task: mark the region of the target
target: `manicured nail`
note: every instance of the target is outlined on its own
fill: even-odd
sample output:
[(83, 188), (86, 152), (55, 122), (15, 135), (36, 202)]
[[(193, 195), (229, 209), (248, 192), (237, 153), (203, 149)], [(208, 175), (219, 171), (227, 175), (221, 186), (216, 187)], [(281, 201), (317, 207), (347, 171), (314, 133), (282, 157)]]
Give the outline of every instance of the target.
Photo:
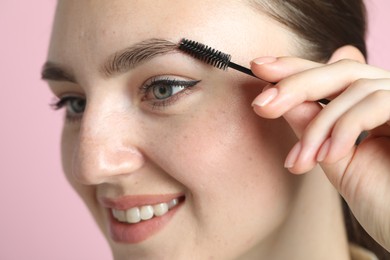
[(288, 169), (293, 168), (295, 164), (301, 151), (302, 147), (301, 142), (298, 142), (292, 149), (288, 155), (285, 162), (284, 167)]
[(278, 89), (276, 88), (269, 88), (263, 92), (253, 101), (252, 106), (257, 105), (255, 106), (263, 107), (267, 105), (273, 101), (276, 97), (278, 94)]
[(257, 65), (261, 65), (273, 63), (273, 62), (277, 61), (277, 58), (276, 57), (268, 56), (267, 57), (263, 57), (257, 58), (250, 62)]
[(318, 151), (317, 159), (316, 157), (317, 162), (321, 162), (324, 161), (324, 160), (328, 154), (330, 149), (331, 143), (331, 138), (328, 138), (324, 143), (321, 148), (319, 152)]

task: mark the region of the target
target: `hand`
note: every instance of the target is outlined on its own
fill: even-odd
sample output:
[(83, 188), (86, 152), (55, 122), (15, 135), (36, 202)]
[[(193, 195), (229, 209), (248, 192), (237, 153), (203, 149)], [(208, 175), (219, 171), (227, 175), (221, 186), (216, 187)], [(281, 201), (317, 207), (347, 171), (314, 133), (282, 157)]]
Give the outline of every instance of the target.
[[(331, 182), (345, 199), (356, 217), (369, 234), (385, 248), (390, 251), (390, 118), (390, 72), (351, 60), (342, 60), (329, 64), (322, 64), (292, 57), (274, 58), (268, 57), (259, 59), (252, 63), (252, 70), (258, 77), (271, 82), (279, 82), (274, 85), (269, 85), (254, 101), (254, 109), (257, 114), (265, 118), (276, 118), (283, 116), (290, 125), (300, 140), (292, 149), (287, 157), (285, 166), (292, 172), (298, 174), (308, 172), (319, 163)], [(362, 131), (367, 131), (368, 135), (363, 142), (356, 146), (355, 142)], [(314, 101), (326, 98), (331, 99), (331, 103), (324, 107)]]

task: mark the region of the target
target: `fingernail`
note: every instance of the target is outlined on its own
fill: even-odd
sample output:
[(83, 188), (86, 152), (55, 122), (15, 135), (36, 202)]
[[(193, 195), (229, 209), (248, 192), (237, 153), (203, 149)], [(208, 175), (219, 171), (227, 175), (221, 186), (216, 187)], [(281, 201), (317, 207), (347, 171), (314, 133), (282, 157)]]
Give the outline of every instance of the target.
[(331, 144), (331, 138), (328, 138), (324, 143), (321, 148), (319, 152), (318, 151), (317, 159), (316, 157), (317, 162), (323, 162), (327, 155), (328, 155)]
[(288, 169), (293, 168), (295, 164), (301, 151), (302, 147), (301, 142), (298, 142), (292, 149), (288, 155), (285, 162), (284, 167)]
[(257, 105), (255, 106), (263, 107), (267, 105), (273, 101), (276, 97), (278, 94), (278, 89), (276, 88), (269, 88), (262, 93), (253, 101), (252, 106)]
[(251, 61), (251, 65), (253, 62), (253, 64), (260, 65), (269, 64), (274, 62), (278, 60), (277, 59), (276, 57), (269, 56), (265, 56), (267, 57), (263, 57), (257, 58)]

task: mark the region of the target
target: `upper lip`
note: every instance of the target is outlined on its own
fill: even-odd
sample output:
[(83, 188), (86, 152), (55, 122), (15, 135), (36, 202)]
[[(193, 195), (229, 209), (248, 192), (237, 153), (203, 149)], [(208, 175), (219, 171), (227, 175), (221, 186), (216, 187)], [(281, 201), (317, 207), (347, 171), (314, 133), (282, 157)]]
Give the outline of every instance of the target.
[(120, 210), (126, 210), (135, 207), (140, 207), (146, 205), (153, 205), (161, 203), (166, 203), (174, 199), (182, 197), (184, 193), (177, 193), (173, 194), (169, 194), (151, 195), (129, 195), (116, 198), (112, 198), (102, 197), (98, 198), (99, 203), (104, 207), (109, 208)]

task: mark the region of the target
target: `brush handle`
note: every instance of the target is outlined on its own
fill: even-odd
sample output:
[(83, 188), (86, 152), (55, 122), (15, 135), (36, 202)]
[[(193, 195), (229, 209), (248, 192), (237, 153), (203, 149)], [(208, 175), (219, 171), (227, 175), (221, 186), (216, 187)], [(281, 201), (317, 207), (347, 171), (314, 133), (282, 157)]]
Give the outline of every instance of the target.
[[(253, 72), (249, 69), (240, 65), (237, 64), (233, 62), (229, 62), (228, 67), (229, 67), (236, 70), (246, 74), (252, 76), (256, 78), (258, 78), (257, 76), (253, 74)], [(329, 104), (330, 100), (326, 99), (320, 99), (322, 100), (318, 100), (317, 102), (322, 104), (325, 105)], [(277, 83), (273, 83), (271, 84), (275, 84)]]
[(255, 76), (251, 70), (247, 68), (237, 64), (233, 62), (229, 62), (228, 67), (229, 67), (236, 70), (244, 73), (248, 75), (252, 76), (256, 78), (257, 78), (259, 77)]

